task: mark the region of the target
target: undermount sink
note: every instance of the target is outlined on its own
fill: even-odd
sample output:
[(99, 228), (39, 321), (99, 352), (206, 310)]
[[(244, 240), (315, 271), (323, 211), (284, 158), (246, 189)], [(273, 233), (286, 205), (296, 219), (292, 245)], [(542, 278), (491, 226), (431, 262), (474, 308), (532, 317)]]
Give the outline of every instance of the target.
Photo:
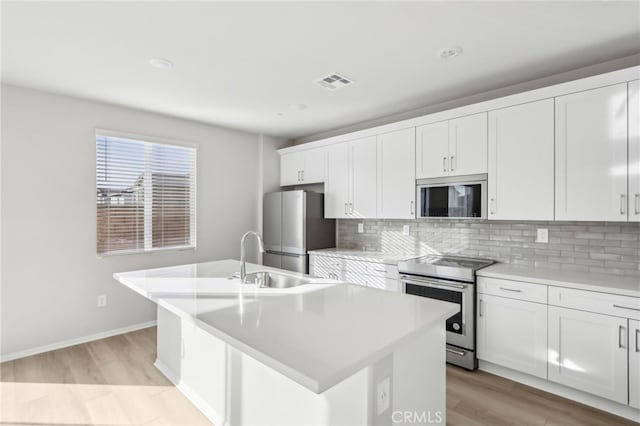
[(280, 273), (273, 271), (257, 271), (247, 274), (247, 281), (255, 283), (260, 287), (267, 288), (290, 288), (311, 283), (312, 279), (308, 277), (304, 277)]

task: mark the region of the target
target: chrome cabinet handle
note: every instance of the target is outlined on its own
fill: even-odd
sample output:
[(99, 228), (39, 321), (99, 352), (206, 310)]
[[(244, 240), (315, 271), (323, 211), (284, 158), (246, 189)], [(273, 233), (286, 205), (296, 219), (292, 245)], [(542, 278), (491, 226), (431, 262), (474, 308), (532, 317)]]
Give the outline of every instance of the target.
[(503, 287), (499, 287), (500, 290), (508, 291), (512, 292), (516, 292), (520, 293), (523, 291), (520, 289), (512, 289)]
[(640, 311), (640, 308), (629, 307), (621, 305), (613, 304), (613, 307), (616, 308), (626, 309), (629, 310)]
[(482, 317), (483, 315), (483, 300), (481, 299), (479, 299), (479, 317)]
[(622, 336), (623, 332), (625, 331), (625, 327), (621, 325), (619, 327), (619, 348), (623, 348), (625, 347), (623, 343)]
[(495, 200), (496, 199), (492, 198), (490, 200), (490, 214), (495, 214)]
[(347, 215), (348, 213), (348, 204), (346, 203), (344, 203), (344, 214)]
[(640, 193), (636, 193), (634, 196), (634, 210), (636, 215), (640, 214)]
[(348, 208), (349, 214), (353, 214), (353, 205), (350, 201), (350, 203), (348, 203)]
[(414, 201), (412, 201), (414, 200), (410, 201), (410, 215), (414, 215), (415, 213), (414, 205)]
[(454, 161), (454, 156), (451, 156), (450, 159), (450, 165), (449, 167), (450, 171), (454, 171), (453, 163)]
[(620, 214), (624, 215), (625, 213), (626, 215), (626, 196), (625, 194), (621, 194), (620, 197)]
[(303, 170), (299, 173), (301, 173), (301, 181), (304, 181), (304, 170)]
[(446, 172), (447, 170), (446, 165), (447, 157), (445, 157), (447, 156), (443, 157), (443, 171)]

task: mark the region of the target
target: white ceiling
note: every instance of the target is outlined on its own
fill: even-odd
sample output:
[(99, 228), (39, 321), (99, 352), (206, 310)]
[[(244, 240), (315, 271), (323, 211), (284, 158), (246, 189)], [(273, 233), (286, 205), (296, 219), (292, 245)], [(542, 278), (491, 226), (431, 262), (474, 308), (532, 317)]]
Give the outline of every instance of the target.
[[(640, 2), (446, 2), (284, 2), (280, 3), (162, 2), (45, 3), (21, 2), (2, 4), (2, 80), (7, 83), (99, 100), (250, 131), (294, 138), (481, 92), (640, 52)], [(331, 71), (340, 73), (356, 81), (352, 85), (332, 93), (311, 83)], [(446, 61), (436, 57), (438, 49), (459, 44), (464, 50), (461, 56)], [(150, 57), (168, 58), (176, 64), (169, 70), (154, 69), (147, 63)], [(303, 112), (293, 109), (292, 103), (309, 105)]]

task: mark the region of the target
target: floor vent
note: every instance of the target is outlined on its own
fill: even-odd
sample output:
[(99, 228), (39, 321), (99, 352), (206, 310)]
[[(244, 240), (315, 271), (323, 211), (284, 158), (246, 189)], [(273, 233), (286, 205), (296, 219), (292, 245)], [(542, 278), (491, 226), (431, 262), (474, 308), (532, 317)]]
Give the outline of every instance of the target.
[(346, 77), (337, 73), (332, 73), (313, 82), (314, 83), (329, 90), (333, 91), (344, 87), (353, 83), (353, 81)]

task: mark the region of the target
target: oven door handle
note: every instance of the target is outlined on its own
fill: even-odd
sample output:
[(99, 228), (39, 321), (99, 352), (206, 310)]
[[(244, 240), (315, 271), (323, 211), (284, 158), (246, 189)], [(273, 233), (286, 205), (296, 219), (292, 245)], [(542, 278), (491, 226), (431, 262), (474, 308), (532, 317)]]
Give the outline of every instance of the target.
[(431, 287), (449, 290), (461, 290), (461, 291), (465, 290), (468, 286), (467, 284), (455, 284), (451, 283), (451, 284), (447, 283), (445, 284), (440, 282), (436, 283), (432, 282), (420, 281), (408, 279), (403, 277), (401, 279), (404, 283), (422, 286), (425, 287)]

